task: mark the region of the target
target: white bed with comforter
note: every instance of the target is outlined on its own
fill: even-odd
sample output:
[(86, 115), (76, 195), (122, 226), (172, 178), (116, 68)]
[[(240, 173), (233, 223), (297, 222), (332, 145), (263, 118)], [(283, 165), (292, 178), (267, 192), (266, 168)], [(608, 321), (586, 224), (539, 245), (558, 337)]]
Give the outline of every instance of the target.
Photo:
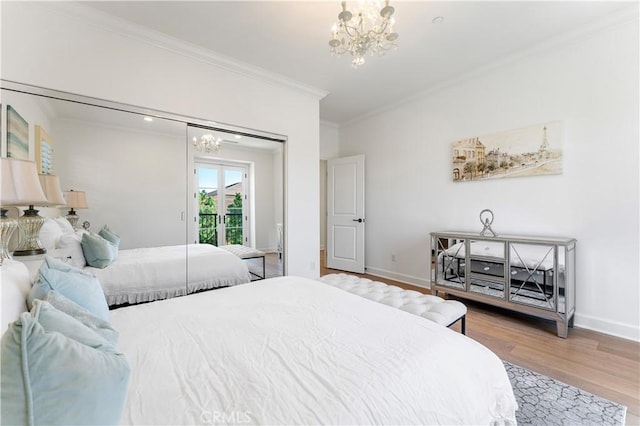
[(119, 350), (125, 354), (131, 365), (131, 376), (121, 424), (466, 424), (515, 423), (516, 402), (503, 364), (495, 354), (475, 341), (440, 325), (392, 307), (377, 303), (320, 282), (296, 277), (281, 277), (249, 284), (110, 311), (110, 321), (120, 333)]
[(109, 306), (139, 303), (185, 295), (196, 291), (247, 283), (252, 280), (247, 265), (238, 257), (211, 244), (197, 244), (162, 246), (118, 250), (119, 237), (105, 226), (97, 235), (92, 233), (93, 237), (101, 240), (104, 231), (118, 239), (114, 256), (110, 257), (109, 262), (96, 264), (87, 259), (83, 240), (89, 233), (84, 230), (74, 230), (64, 217), (46, 218), (40, 231), (39, 238), (50, 254), (97, 277), (102, 285)]
[(251, 279), (247, 266), (241, 259), (226, 251), (209, 244), (191, 244), (159, 247), (119, 250), (116, 261), (103, 269), (85, 266), (84, 270), (97, 277), (101, 283), (109, 305), (132, 304), (180, 296), (202, 290), (248, 283)]

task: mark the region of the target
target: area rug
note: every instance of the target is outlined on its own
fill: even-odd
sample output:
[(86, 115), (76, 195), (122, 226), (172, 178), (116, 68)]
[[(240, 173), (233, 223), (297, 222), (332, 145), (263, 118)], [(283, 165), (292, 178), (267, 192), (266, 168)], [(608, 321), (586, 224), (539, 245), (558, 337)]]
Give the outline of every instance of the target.
[(515, 414), (518, 425), (617, 425), (625, 425), (626, 407), (549, 377), (529, 370), (525, 368), (503, 361), (513, 388), (519, 409)]

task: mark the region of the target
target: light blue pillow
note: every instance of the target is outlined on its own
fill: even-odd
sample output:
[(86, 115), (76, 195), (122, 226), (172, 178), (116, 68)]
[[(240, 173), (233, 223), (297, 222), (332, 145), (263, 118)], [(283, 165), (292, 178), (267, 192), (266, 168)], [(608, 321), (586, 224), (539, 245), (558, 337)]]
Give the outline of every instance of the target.
[(115, 233), (111, 230), (109, 229), (107, 225), (104, 225), (102, 229), (97, 234), (113, 244), (116, 248), (119, 247), (120, 239), (120, 237)]
[(55, 269), (63, 272), (86, 273), (82, 269), (75, 267), (70, 264), (58, 259), (52, 257), (48, 255), (45, 255), (44, 261), (39, 269), (47, 268), (51, 269)]
[(31, 307), (34, 299), (46, 300), (47, 293), (53, 290), (58, 292), (67, 298), (79, 305), (88, 310), (94, 315), (108, 322), (109, 316), (108, 307), (104, 293), (99, 281), (96, 277), (83, 273), (65, 272), (49, 268), (41, 268), (37, 280), (33, 285), (27, 299), (29, 306)]
[(85, 233), (82, 236), (81, 244), (84, 256), (88, 265), (98, 268), (104, 268), (111, 264), (116, 259), (117, 253), (117, 247), (107, 240), (96, 234)]
[(34, 300), (31, 316), (36, 319), (43, 328), (45, 332), (56, 332), (61, 333), (70, 338), (92, 348), (115, 352), (115, 347), (94, 331), (63, 311), (56, 309), (53, 305), (46, 301), (38, 300)]
[(51, 304), (56, 309), (69, 315), (99, 335), (110, 343), (115, 347), (118, 341), (119, 333), (110, 323), (96, 316), (86, 309), (77, 304), (55, 291), (50, 291), (46, 296), (45, 300)]
[(33, 313), (23, 313), (18, 321), (11, 324), (1, 341), (1, 418), (3, 424), (29, 425), (50, 424), (84, 425), (103, 424), (118, 424), (124, 407), (130, 373), (130, 366), (123, 354), (116, 352), (112, 345), (64, 313), (57, 311), (45, 302), (36, 301)]

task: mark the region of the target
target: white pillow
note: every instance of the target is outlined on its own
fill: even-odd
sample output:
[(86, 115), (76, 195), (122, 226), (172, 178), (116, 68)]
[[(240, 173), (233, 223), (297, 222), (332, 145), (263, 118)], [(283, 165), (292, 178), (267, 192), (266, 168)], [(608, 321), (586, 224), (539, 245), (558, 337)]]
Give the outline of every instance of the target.
[(56, 248), (58, 241), (63, 234), (63, 232), (58, 223), (53, 219), (47, 217), (39, 233), (39, 238), (42, 244), (47, 251), (51, 251)]
[(86, 265), (86, 262), (81, 245), (82, 238), (82, 234), (87, 231), (80, 230), (79, 231), (70, 233), (64, 233), (58, 241), (56, 255), (64, 261), (77, 268), (83, 269)]
[(73, 233), (75, 232), (72, 226), (68, 220), (64, 217), (57, 217), (53, 219), (57, 223), (64, 234)]
[(26, 299), (31, 287), (30, 273), (24, 263), (9, 259), (5, 259), (0, 267), (1, 287), (0, 285), (1, 329), (1, 333), (4, 333), (10, 323), (14, 322), (19, 318), (20, 314), (27, 311)]

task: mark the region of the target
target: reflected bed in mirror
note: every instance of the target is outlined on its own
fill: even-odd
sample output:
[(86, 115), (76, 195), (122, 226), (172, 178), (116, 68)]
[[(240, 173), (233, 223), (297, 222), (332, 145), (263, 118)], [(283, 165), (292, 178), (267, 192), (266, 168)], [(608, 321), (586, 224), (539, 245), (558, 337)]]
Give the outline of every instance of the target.
[[(159, 118), (171, 115), (122, 105), (84, 98), (79, 102), (77, 96), (46, 90), (46, 97), (37, 91), (26, 93), (2, 87), (3, 104), (18, 109), (32, 127), (46, 133), (52, 149), (47, 160), (49, 171), (59, 176), (62, 191), (84, 191), (88, 208), (76, 212), (79, 216), (79, 224), (90, 222), (89, 232), (96, 233), (105, 225), (119, 235), (119, 248), (115, 261), (104, 269), (73, 262), (88, 269), (101, 280), (110, 304), (132, 303), (182, 295), (205, 289), (250, 282), (249, 270), (258, 267), (216, 247), (227, 244), (240, 244), (267, 252), (268, 276), (283, 275), (282, 248), (283, 198), (283, 139), (271, 139), (233, 127), (221, 128), (192, 127), (184, 117)], [(214, 190), (210, 180), (200, 182), (195, 168), (216, 170), (222, 166), (236, 170), (228, 177), (234, 181)], [(222, 139), (218, 152), (202, 152), (193, 146), (193, 138), (213, 132)], [(200, 195), (203, 189), (212, 203), (202, 213), (218, 214), (215, 206), (220, 206), (222, 214), (202, 225)], [(57, 241), (48, 253), (71, 263), (68, 247), (57, 247)], [(73, 243), (77, 255), (83, 256), (81, 241), (84, 230), (73, 230)], [(36, 161), (41, 154), (34, 149), (37, 143), (31, 130), (30, 159)], [(48, 216), (65, 215), (68, 208), (49, 209)]]

